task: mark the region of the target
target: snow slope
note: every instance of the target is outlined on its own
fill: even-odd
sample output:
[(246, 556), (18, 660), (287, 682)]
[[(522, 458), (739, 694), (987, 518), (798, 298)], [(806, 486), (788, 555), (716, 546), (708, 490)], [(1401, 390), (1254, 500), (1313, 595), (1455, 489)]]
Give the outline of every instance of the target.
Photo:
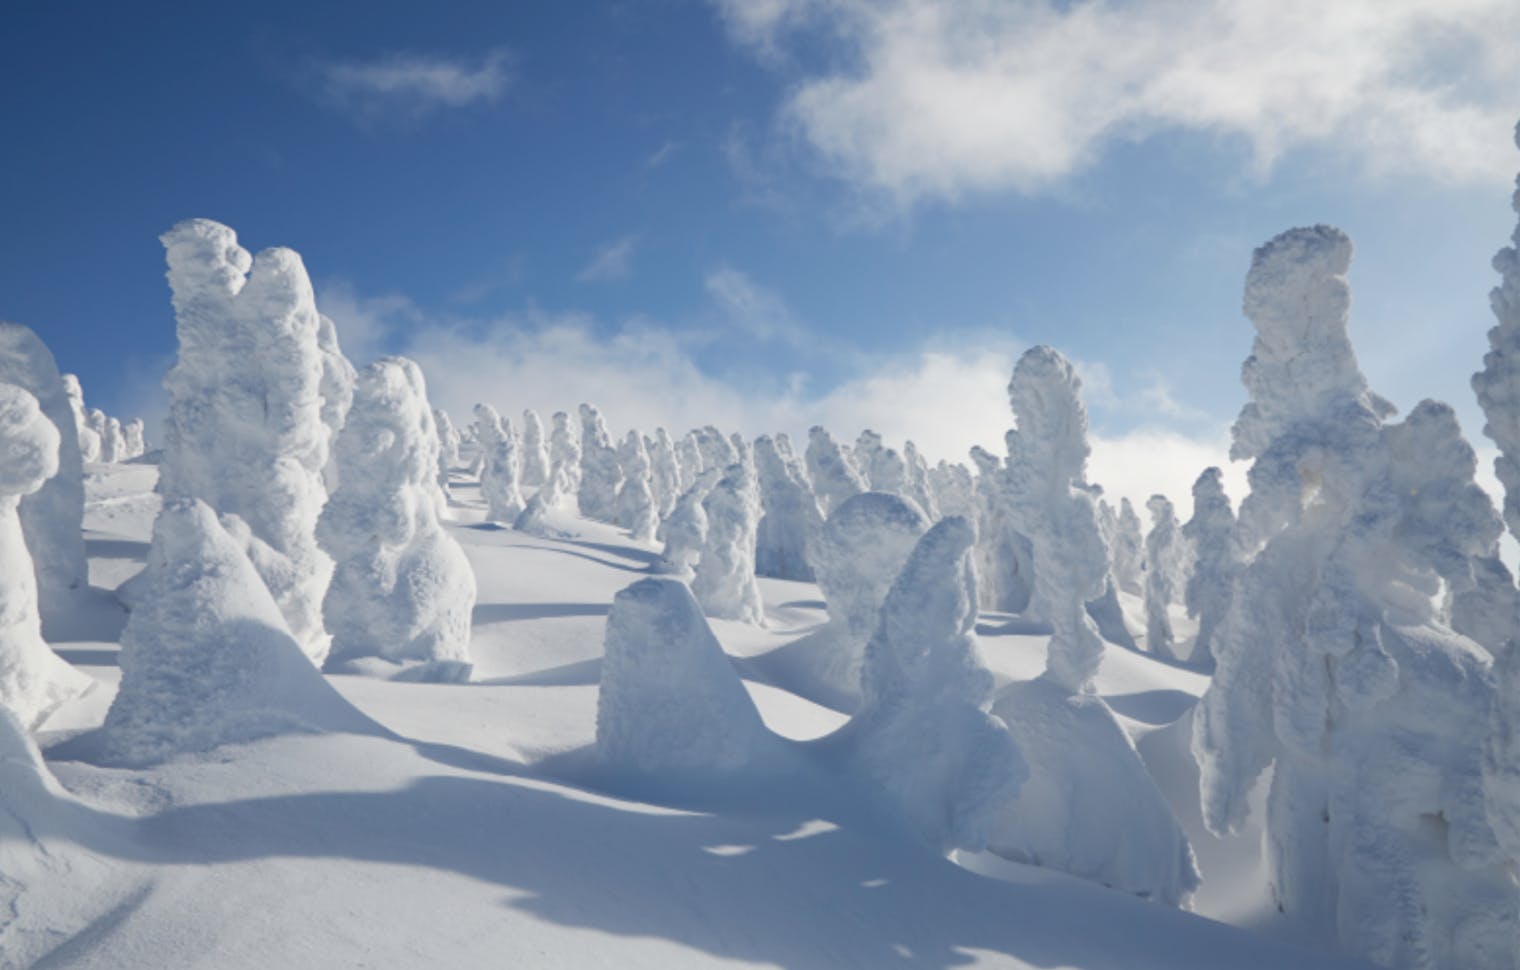
[[(21, 744), (0, 747), (0, 967), (620, 967), (961, 967), (1114, 970), (1363, 966), (1281, 942), (1284, 926), (1257, 934), (1046, 871), (978, 857), (957, 865), (942, 858), (831, 771), (818, 746), (781, 740), (749, 776), (719, 785), (610, 777), (592, 757), (604, 622), (614, 593), (644, 576), (659, 554), (609, 526), (553, 511), (553, 526), (574, 538), (550, 539), (485, 525), (477, 487), (455, 476), (451, 531), (465, 548), (478, 578), (471, 684), (402, 683), (354, 675), (329, 678), (343, 695), (390, 733), (286, 735), (181, 758), (142, 772), (64, 760), (69, 736), (98, 725), (118, 677), (115, 643), (125, 616), (104, 594), (79, 614), (58, 652), (104, 685), (53, 715), (40, 736), (62, 788), (48, 786)], [(1196, 775), (1187, 776), (1185, 717), (1205, 681), (1195, 673), (1112, 648), (1097, 683), (1181, 813), (1205, 876), (1198, 908), (1244, 922), (1270, 922), (1257, 899), (1221, 892), (1254, 859), (1249, 832), (1228, 845), (1206, 836), (1197, 821)], [(820, 738), (847, 716), (790, 692), (767, 657), (815, 630), (827, 619), (815, 585), (762, 578), (767, 626), (711, 621), (768, 727), (790, 739)], [(154, 508), (151, 465), (89, 466), (86, 536), (94, 585), (115, 585), (142, 563)], [(1022, 633), (1006, 617), (983, 615), (979, 649), (1000, 682), (1043, 670), (1046, 636)]]

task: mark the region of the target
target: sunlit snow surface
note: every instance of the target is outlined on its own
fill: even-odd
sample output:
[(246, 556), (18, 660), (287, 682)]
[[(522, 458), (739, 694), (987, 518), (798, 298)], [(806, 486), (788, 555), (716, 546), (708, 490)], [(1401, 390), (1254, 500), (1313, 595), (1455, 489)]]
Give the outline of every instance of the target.
[[(456, 477), (452, 530), (478, 572), (471, 684), (419, 684), (348, 675), (330, 680), (391, 735), (295, 735), (230, 746), (137, 772), (50, 758), (64, 789), (50, 789), (14, 731), (0, 740), (0, 967), (197, 967), (824, 967), (1257, 968), (1362, 966), (1276, 941), (1292, 936), (1255, 892), (1258, 830), (1222, 843), (1200, 827), (1186, 719), (1203, 677), (1111, 647), (1097, 682), (1183, 821), (1205, 877), (1195, 908), (1257, 929), (1252, 933), (1046, 871), (986, 857), (944, 861), (842, 781), (812, 739), (830, 733), (846, 716), (801, 696), (784, 649), (826, 621), (815, 585), (762, 579), (767, 625), (711, 622), (771, 730), (788, 737), (739, 781), (663, 783), (610, 778), (591, 755), (605, 617), (614, 593), (643, 576), (658, 552), (630, 542), (617, 530), (556, 512), (556, 526), (576, 539), (548, 539), (485, 525), (477, 487)], [(156, 506), (151, 465), (88, 466), (87, 538), (93, 584), (111, 588), (139, 568)], [(99, 723), (118, 677), (115, 642), (126, 616), (105, 595), (94, 595), (74, 618), (58, 651), (105, 685), (55, 714), (41, 734), (46, 748)], [(1044, 640), (991, 613), (978, 624), (981, 651), (1000, 682), (1044, 669)], [(1175, 616), (1179, 642), (1192, 635), (1186, 620)]]

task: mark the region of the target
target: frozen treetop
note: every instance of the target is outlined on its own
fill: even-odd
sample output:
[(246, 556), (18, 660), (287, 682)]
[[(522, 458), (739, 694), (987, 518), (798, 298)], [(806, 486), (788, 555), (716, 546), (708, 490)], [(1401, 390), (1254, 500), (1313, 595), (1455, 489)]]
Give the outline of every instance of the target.
[[(1499, 446), (1500, 454), (1495, 463), (1496, 474), (1505, 488), (1504, 516), (1511, 532), (1520, 536), (1520, 224), (1516, 226), (1511, 245), (1498, 251), (1493, 259), (1493, 267), (1500, 275), (1500, 283), (1490, 292), (1490, 302), (1497, 323), (1488, 333), (1490, 349), (1484, 356), (1484, 369), (1473, 376), (1472, 385), (1487, 420), (1482, 432)], [(1520, 176), (1512, 204), (1520, 215)], [(1520, 145), (1520, 127), (1515, 135)]]
[(1018, 427), (1009, 434), (1010, 459), (1023, 455), (1040, 455), (1040, 474), (1059, 488), (1085, 481), (1087, 459), (1091, 451), (1087, 441), (1088, 417), (1080, 396), (1082, 383), (1071, 363), (1055, 349), (1043, 345), (1029, 349), (1018, 361), (1008, 387), (1010, 402)]

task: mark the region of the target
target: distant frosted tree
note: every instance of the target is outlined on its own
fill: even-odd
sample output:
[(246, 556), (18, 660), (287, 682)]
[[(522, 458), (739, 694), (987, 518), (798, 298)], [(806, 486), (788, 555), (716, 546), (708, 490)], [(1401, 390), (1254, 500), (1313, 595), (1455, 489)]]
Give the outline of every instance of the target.
[(83, 462), (95, 462), (99, 460), (100, 444), (99, 434), (90, 425), (81, 385), (77, 376), (72, 374), (62, 374), (61, 377), (77, 434), (78, 448)]
[(1172, 563), (1178, 558), (1180, 539), (1178, 522), (1171, 502), (1164, 495), (1156, 494), (1147, 501), (1147, 508), (1152, 517), (1152, 527), (1146, 538), (1147, 561), (1150, 565), (1145, 583), (1145, 602), (1147, 618), (1147, 650), (1159, 657), (1170, 660), (1176, 657), (1174, 637), (1168, 609), (1175, 598), (1174, 581), (1177, 572)]
[(806, 467), (822, 513), (827, 517), (840, 505), (853, 496), (868, 490), (868, 486), (840, 446), (824, 428), (815, 425), (809, 432), (809, 442), (805, 452)]
[(607, 522), (616, 521), (616, 494), (622, 483), (622, 473), (617, 456), (601, 414), (593, 405), (582, 403), (579, 409), (581, 425), (581, 474), (577, 502), (579, 510), (585, 517)]
[(755, 471), (751, 465), (743, 461), (732, 464), (701, 502), (707, 521), (706, 539), (692, 579), (692, 591), (707, 616), (764, 625), (764, 614), (760, 591), (755, 578), (756, 546), (760, 507)]
[(1141, 521), (1128, 498), (1121, 498), (1114, 539), (1111, 545), (1111, 568), (1115, 581), (1120, 589), (1133, 595), (1144, 595), (1144, 541)]
[(139, 418), (134, 418), (123, 424), (123, 432), (126, 448), (126, 454), (129, 459), (143, 456), (146, 451), (145, 431), (144, 422)]
[(567, 413), (562, 411), (552, 415), (552, 429), (550, 443), (550, 476), (542, 490), (545, 506), (552, 508), (574, 501), (580, 488), (582, 455), (578, 434)]
[(651, 490), (651, 464), (641, 436), (631, 429), (617, 447), (617, 456), (623, 479), (615, 501), (615, 523), (629, 530), (632, 538), (642, 543), (654, 540), (658, 519), (654, 499)]
[(1241, 567), (1234, 543), (1235, 515), (1222, 484), (1222, 473), (1218, 467), (1210, 467), (1201, 474), (1192, 487), (1193, 516), (1182, 529), (1195, 551), (1195, 564), (1186, 585), (1185, 600), (1189, 616), (1198, 619), (1198, 632), (1190, 660), (1211, 660), (1214, 633), (1229, 608), (1235, 581)]
[(754, 449), (762, 513), (757, 532), (756, 573), (762, 576), (811, 582), (813, 576), (808, 552), (823, 527), (823, 519), (801, 463), (789, 449), (784, 453), (777, 440), (764, 435), (755, 440)]
[(477, 442), (484, 460), (480, 478), (481, 491), (486, 503), (486, 521), (512, 524), (524, 510), (526, 504), (520, 490), (520, 455), (517, 438), (509, 421), (501, 417), (492, 405), (482, 403), (475, 406)]
[(930, 522), (937, 521), (941, 515), (930, 479), (930, 472), (927, 464), (912, 440), (905, 442), (902, 459), (905, 471), (905, 486), (908, 494), (922, 509)]
[(521, 486), (535, 488), (542, 487), (548, 479), (551, 467), (551, 461), (542, 422), (537, 412), (532, 409), (525, 409), (522, 414), (521, 455)]
[(676, 447), (665, 428), (657, 428), (654, 438), (645, 438), (646, 450), (649, 454), (651, 469), (651, 489), (655, 502), (657, 518), (662, 522), (670, 515), (683, 489), (683, 478), (677, 455)]

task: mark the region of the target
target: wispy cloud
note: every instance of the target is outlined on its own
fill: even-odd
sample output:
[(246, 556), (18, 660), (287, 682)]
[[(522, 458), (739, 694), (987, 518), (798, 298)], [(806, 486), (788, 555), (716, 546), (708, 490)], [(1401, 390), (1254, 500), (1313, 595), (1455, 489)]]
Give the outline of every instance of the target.
[(319, 64), (322, 93), (330, 103), (368, 119), (395, 116), (413, 118), (439, 111), (498, 101), (513, 82), (508, 52), (496, 49), (476, 58), (400, 53), (369, 60), (339, 60)]
[(683, 147), (681, 143), (673, 140), (667, 140), (644, 160), (644, 170), (649, 171), (657, 169), (668, 163), (680, 152)]
[(755, 340), (781, 343), (796, 347), (805, 347), (816, 342), (799, 323), (780, 294), (757, 283), (744, 273), (730, 266), (721, 266), (708, 273), (704, 286), (728, 325)]
[[(1072, 4), (1053, 0), (880, 0), (714, 0), (733, 38), (784, 74), (791, 85), (779, 117), (832, 173), (901, 206), (998, 190), (1041, 192), (1097, 161), (1111, 145), (1174, 131), (1193, 131), (1240, 140), (1264, 174), (1286, 152), (1318, 147), (1352, 160), (1370, 175), (1506, 183), (1512, 174), (1510, 138), (1520, 87), (1520, 5), (1511, 0), (1285, 0), (1145, 0)], [(823, 60), (830, 68), (812, 68), (776, 53), (822, 40), (842, 46), (841, 56)]]
[(632, 260), (638, 241), (636, 236), (629, 235), (598, 247), (587, 264), (577, 273), (576, 280), (583, 282), (606, 282), (627, 279), (632, 273)]

